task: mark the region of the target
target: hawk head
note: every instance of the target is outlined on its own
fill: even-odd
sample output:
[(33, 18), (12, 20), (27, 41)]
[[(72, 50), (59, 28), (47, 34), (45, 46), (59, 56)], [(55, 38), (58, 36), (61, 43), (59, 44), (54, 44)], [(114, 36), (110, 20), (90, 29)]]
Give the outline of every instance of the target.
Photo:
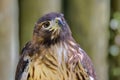
[(61, 41), (60, 40), (64, 41), (62, 40), (69, 39), (67, 38), (71, 36), (71, 32), (67, 23), (66, 22), (64, 17), (63, 14), (59, 13), (50, 13), (48, 14), (47, 14), (40, 18), (37, 22), (34, 29), (33, 35), (33, 39), (37, 42), (39, 42), (47, 45), (54, 44), (57, 42)]

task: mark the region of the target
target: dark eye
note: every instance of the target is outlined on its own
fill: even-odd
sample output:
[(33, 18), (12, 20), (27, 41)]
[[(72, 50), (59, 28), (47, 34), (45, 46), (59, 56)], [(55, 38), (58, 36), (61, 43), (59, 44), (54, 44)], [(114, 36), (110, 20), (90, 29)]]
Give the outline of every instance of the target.
[(50, 21), (49, 23), (48, 21), (44, 23), (43, 26), (45, 28), (49, 27), (50, 25)]

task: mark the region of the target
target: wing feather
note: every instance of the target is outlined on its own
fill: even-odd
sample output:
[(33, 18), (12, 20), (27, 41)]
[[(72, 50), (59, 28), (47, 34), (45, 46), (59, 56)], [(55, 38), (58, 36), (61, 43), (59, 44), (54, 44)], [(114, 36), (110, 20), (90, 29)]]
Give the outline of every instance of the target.
[(91, 77), (95, 78), (93, 79), (96, 80), (96, 75), (93, 64), (91, 60), (87, 54), (83, 49), (79, 48), (79, 54), (80, 54), (84, 55), (81, 57), (83, 57), (81, 61), (81, 62), (83, 66), (86, 70), (87, 72), (90, 76)]
[(26, 56), (28, 48), (29, 48), (30, 42), (28, 42), (22, 50), (20, 59), (18, 63), (15, 76), (15, 80), (21, 80), (22, 73), (23, 73), (29, 62), (29, 60), (24, 60), (25, 55)]

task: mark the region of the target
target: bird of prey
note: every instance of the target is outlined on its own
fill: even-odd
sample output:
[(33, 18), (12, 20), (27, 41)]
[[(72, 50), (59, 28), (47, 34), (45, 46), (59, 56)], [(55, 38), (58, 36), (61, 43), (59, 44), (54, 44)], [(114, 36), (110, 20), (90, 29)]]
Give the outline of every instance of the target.
[(36, 23), (33, 31), (33, 35), (32, 40), (27, 43), (23, 49), (21, 55), (16, 71), (15, 80), (96, 80), (96, 76), (95, 71), (93, 67), (93, 65), (90, 59), (83, 49), (81, 49), (72, 36), (71, 30), (70, 29), (65, 19), (63, 14), (61, 13), (51, 12), (53, 13), (49, 13), (40, 18)]

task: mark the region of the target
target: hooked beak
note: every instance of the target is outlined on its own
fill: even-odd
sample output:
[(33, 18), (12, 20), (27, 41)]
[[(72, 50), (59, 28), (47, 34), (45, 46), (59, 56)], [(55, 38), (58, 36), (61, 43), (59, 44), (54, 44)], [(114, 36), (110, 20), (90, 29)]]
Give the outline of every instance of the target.
[(55, 17), (55, 22), (59, 24), (58, 25), (61, 27), (64, 26), (64, 23), (61, 18), (57, 17), (56, 19)]
[(52, 34), (51, 39), (53, 39), (58, 36), (60, 32), (62, 27), (64, 24), (61, 18), (58, 17), (56, 18), (52, 21), (52, 26), (50, 30), (51, 32), (52, 30)]
[(50, 31), (55, 30), (53, 31), (60, 30), (63, 25), (64, 27), (64, 24), (61, 18), (57, 17), (53, 20), (52, 25), (52, 26), (50, 30)]

